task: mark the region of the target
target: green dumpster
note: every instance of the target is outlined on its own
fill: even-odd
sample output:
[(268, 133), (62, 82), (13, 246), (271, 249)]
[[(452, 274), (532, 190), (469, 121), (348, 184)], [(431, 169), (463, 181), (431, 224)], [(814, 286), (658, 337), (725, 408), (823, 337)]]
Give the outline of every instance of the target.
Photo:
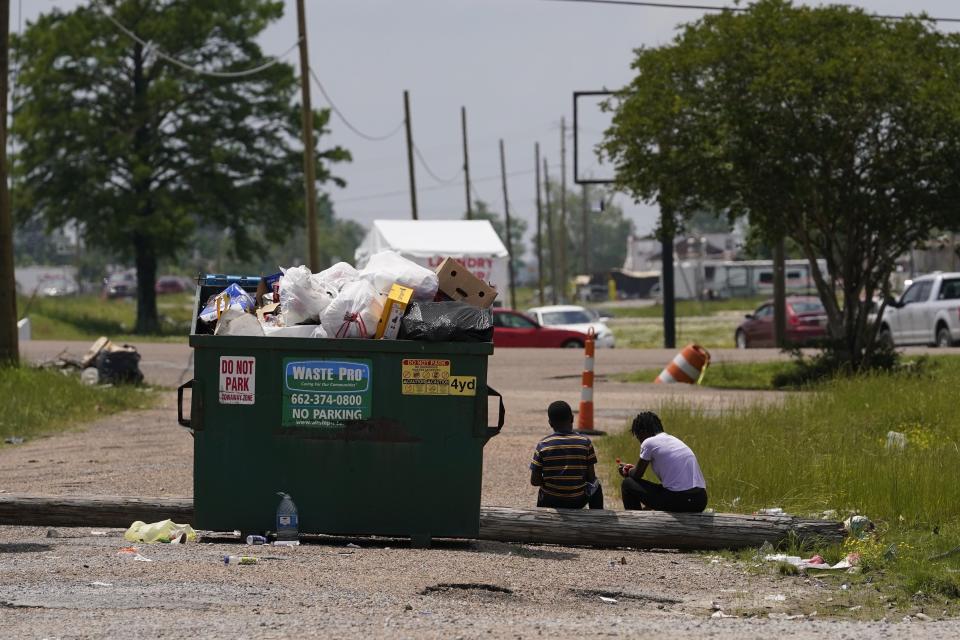
[[(430, 343), (414, 341), (222, 336), (204, 335), (205, 328), (196, 321), (189, 337), (194, 353), (194, 378), (179, 389), (179, 419), (194, 435), (194, 487), (195, 527), (208, 530), (254, 532), (273, 531), (279, 490), (289, 493), (297, 504), (301, 533), (381, 535), (410, 537), (416, 544), (428, 544), (432, 537), (478, 537), (483, 447), (502, 428), (504, 413), (500, 398), (498, 426), (488, 428), (488, 396), (500, 396), (486, 385), (488, 356), (494, 352), (492, 343)], [(196, 298), (198, 310), (208, 297), (234, 281), (253, 292), (259, 279), (209, 276), (201, 279)], [(183, 391), (191, 388), (190, 417), (184, 417)]]

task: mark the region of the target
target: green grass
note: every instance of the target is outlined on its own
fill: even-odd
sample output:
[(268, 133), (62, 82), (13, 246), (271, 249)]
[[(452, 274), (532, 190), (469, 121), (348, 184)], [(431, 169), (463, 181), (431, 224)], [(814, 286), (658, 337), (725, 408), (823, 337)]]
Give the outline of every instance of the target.
[[(775, 374), (794, 368), (793, 362), (734, 363), (721, 363), (710, 364), (702, 381), (702, 385), (714, 388), (764, 390), (773, 388), (771, 382)], [(656, 369), (644, 369), (629, 373), (613, 377), (621, 382), (652, 382), (663, 368)]]
[[(928, 557), (960, 545), (960, 415), (957, 411), (956, 390), (960, 382), (960, 358), (949, 356), (932, 360), (925, 374), (878, 375), (832, 380), (812, 390), (788, 395), (780, 405), (748, 405), (717, 411), (681, 403), (664, 403), (658, 411), (668, 431), (686, 441), (698, 456), (708, 484), (710, 506), (716, 510), (751, 513), (761, 508), (778, 506), (793, 514), (810, 515), (833, 509), (841, 518), (858, 511), (878, 524), (877, 533), (866, 540), (851, 542), (845, 547), (821, 550), (836, 558), (853, 549), (864, 555), (863, 573), (854, 580), (886, 587), (897, 608), (949, 605), (954, 612), (960, 604), (960, 554), (939, 561), (927, 561)], [(619, 484), (612, 461), (617, 457), (632, 461), (638, 457), (639, 445), (627, 431), (595, 440), (612, 500), (619, 498)], [(891, 430), (906, 433), (909, 445), (900, 453), (885, 449), (886, 433)]]
[[(744, 314), (752, 311), (768, 298), (765, 297), (754, 297), (750, 298), (737, 298), (699, 301), (695, 300), (676, 300), (676, 317), (689, 317), (710, 316), (726, 312), (740, 312)], [(663, 312), (663, 305), (659, 303), (650, 306), (638, 307), (608, 306), (604, 308), (616, 318), (662, 318)]]
[[(742, 319), (737, 315), (725, 314), (712, 317), (679, 318), (676, 326), (678, 343), (683, 344), (694, 342), (708, 348), (734, 348), (734, 332)], [(618, 348), (660, 348), (664, 345), (662, 320), (657, 319), (636, 318), (627, 321), (616, 320), (608, 324), (614, 333)]]
[(149, 336), (131, 335), (136, 319), (136, 301), (131, 299), (106, 300), (94, 295), (88, 295), (54, 298), (18, 299), (18, 311), (21, 317), (30, 316), (32, 331), (32, 338), (38, 340), (94, 340), (103, 334), (118, 342), (128, 339), (159, 341), (177, 341), (186, 340), (193, 314), (193, 294), (158, 295), (158, 310), (161, 317), (161, 330), (159, 334)]
[(154, 394), (148, 389), (127, 386), (107, 387), (92, 387), (83, 385), (77, 375), (65, 375), (56, 371), (19, 367), (0, 367), (0, 439), (15, 436), (31, 438), (44, 434), (69, 428), (78, 423), (116, 412), (153, 406)]

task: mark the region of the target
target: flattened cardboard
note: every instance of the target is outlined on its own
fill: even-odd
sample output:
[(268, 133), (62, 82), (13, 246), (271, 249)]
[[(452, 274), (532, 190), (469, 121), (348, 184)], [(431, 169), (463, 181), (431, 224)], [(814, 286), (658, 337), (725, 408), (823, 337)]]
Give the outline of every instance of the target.
[(458, 261), (452, 258), (446, 258), (438, 267), (436, 271), (439, 282), (439, 298), (465, 302), (480, 308), (489, 308), (495, 300), (497, 295), (497, 290), (477, 277)]

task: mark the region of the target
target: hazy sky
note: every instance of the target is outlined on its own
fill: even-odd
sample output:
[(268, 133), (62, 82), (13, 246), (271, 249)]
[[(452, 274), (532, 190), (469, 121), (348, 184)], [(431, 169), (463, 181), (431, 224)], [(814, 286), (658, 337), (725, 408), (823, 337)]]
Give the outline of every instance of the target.
[[(520, 174), (508, 178), (511, 212), (532, 222), (535, 218), (533, 160), (535, 141), (550, 162), (552, 177), (559, 177), (561, 116), (572, 121), (572, 91), (621, 87), (629, 81), (633, 48), (667, 43), (675, 34), (677, 25), (701, 17), (700, 11), (569, 3), (533, 0), (305, 0), (311, 64), (337, 105), (356, 128), (375, 136), (391, 132), (403, 120), (402, 91), (410, 90), (414, 141), (440, 179), (458, 178), (454, 184), (439, 184), (418, 161), (416, 173), (421, 218), (460, 218), (465, 210), (459, 107), (467, 107), (471, 172), (476, 194), (498, 211), (503, 210), (499, 173), (498, 139), (505, 140), (507, 172)], [(337, 215), (366, 224), (377, 218), (410, 218), (405, 139), (402, 131), (385, 141), (367, 141), (350, 132), (335, 115), (326, 144), (341, 144), (353, 152), (354, 162), (336, 169), (349, 185), (332, 191)], [(960, 4), (949, 0), (867, 0), (851, 3), (885, 15), (924, 11), (935, 17), (960, 17)], [(286, 0), (286, 15), (263, 34), (262, 45), (267, 53), (280, 55), (296, 41), (295, 1)], [(54, 6), (67, 9), (78, 4), (75, 0), (15, 0), (11, 9), (11, 30), (18, 29), (18, 1), (25, 21)], [(642, 233), (654, 227), (657, 208), (634, 204), (624, 197), (618, 199)], [(595, 144), (604, 121), (595, 115), (581, 133), (581, 145)], [(568, 183), (572, 184), (572, 145), (568, 139)], [(327, 104), (314, 86), (314, 107)], [(699, 0), (695, 4), (726, 5), (716, 0)], [(287, 60), (297, 65), (296, 51)]]

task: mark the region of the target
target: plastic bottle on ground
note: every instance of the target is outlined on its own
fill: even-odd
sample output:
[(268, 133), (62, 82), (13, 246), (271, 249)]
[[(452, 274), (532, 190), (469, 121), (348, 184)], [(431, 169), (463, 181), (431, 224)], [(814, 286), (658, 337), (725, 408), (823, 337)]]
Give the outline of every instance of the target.
[(276, 510), (276, 528), (277, 536), (276, 543), (283, 545), (293, 545), (299, 543), (298, 522), (298, 515), (296, 506), (290, 495), (283, 492), (277, 492), (282, 499)]
[(246, 536), (246, 545), (262, 545), (267, 543), (267, 540), (265, 536), (253, 534), (249, 534), (251, 535)]

